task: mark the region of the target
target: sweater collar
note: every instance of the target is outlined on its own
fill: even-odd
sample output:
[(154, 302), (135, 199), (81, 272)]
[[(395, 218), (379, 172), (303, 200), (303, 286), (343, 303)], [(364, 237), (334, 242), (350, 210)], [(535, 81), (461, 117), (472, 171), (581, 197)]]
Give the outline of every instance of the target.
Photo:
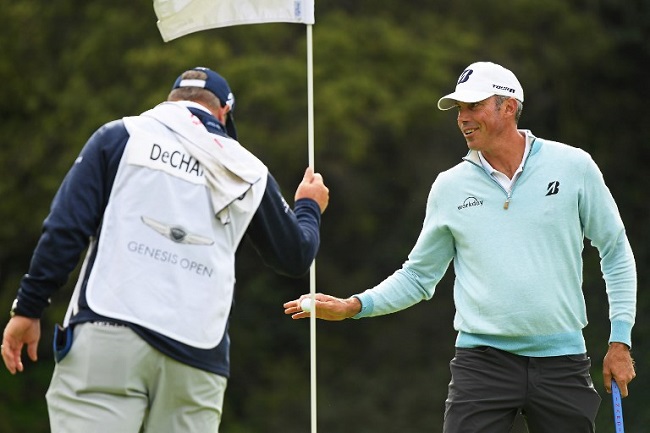
[[(529, 145), (530, 143), (530, 150), (528, 156), (535, 154), (541, 146), (541, 141), (535, 137), (531, 131), (526, 129), (520, 129), (519, 132), (525, 135), (526, 140)], [(469, 150), (465, 157), (462, 159), (471, 162), (477, 165), (482, 166), (481, 160), (480, 159), (479, 152), (475, 150)]]

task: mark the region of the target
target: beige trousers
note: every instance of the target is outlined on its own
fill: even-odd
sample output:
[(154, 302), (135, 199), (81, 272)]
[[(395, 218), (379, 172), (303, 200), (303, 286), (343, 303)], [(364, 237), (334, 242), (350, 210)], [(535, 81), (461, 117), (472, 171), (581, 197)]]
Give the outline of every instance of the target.
[(186, 433), (191, 432), (218, 433), (227, 381), (224, 377), (185, 365), (162, 354), (151, 347), (127, 327), (111, 326), (87, 323), (75, 326), (71, 351), (56, 365), (51, 383), (46, 395), (52, 433)]

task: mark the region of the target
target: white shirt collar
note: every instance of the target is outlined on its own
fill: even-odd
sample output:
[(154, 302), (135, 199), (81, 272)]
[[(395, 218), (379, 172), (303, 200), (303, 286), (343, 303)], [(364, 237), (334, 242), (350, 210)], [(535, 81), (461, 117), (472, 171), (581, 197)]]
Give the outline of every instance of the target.
[(512, 188), (512, 184), (516, 180), (523, 170), (524, 164), (531, 149), (532, 138), (530, 134), (525, 134), (525, 147), (522, 159), (518, 168), (511, 179), (504, 174), (494, 169), (479, 150), (478, 154), (481, 164), (485, 170), (489, 173), (508, 191)]

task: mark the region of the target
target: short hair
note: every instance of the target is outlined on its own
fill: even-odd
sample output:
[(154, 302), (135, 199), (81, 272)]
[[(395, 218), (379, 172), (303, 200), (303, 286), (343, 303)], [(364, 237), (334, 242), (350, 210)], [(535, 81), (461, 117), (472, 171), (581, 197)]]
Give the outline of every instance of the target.
[[(223, 106), (222, 102), (215, 94), (210, 91), (200, 87), (182, 87), (171, 90), (167, 98), (168, 101), (177, 101), (186, 100), (200, 103), (210, 109), (216, 110)], [(188, 70), (181, 75), (181, 79), (186, 80), (198, 79), (199, 80), (207, 80), (208, 76), (205, 72), (198, 70)]]
[[(515, 115), (515, 121), (517, 124), (521, 116), (521, 114), (523, 110), (523, 103), (517, 99), (515, 99), (517, 103), (517, 109)], [(496, 95), (495, 95), (495, 101), (497, 108), (501, 108), (499, 107), (507, 100), (512, 98), (508, 96)]]

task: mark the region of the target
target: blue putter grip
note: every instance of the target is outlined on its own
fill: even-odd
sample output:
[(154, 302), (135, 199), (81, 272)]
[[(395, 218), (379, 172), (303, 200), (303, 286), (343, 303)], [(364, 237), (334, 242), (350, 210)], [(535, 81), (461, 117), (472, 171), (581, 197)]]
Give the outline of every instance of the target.
[(612, 380), (611, 385), (614, 417), (615, 431), (617, 433), (624, 433), (623, 413), (622, 406), (622, 401), (621, 397), (620, 390), (615, 380)]

